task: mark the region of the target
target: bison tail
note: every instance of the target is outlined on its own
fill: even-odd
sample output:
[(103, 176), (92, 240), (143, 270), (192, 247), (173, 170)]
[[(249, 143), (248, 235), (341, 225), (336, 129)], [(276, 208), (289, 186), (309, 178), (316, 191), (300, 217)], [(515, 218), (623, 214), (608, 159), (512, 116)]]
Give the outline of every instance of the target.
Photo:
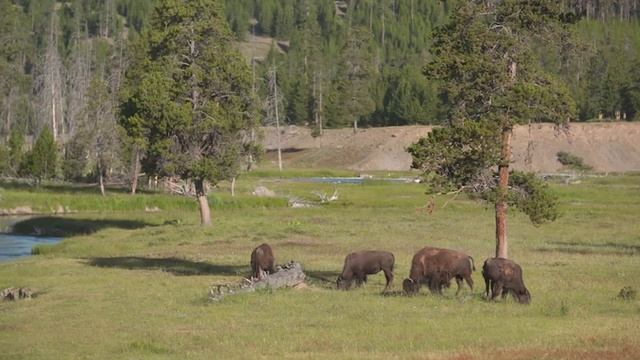
[(472, 270), (475, 271), (476, 269), (474, 263), (473, 257), (469, 256), (467, 257), (470, 259), (472, 267)]

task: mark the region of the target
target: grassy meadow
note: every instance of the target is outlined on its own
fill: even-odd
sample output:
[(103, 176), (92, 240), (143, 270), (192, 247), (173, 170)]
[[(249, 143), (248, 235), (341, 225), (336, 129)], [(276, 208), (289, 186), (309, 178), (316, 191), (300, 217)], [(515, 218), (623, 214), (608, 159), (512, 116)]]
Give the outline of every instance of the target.
[[(16, 186), (1, 186), (0, 209), (26, 205), (47, 213), (61, 205), (78, 212), (55, 218), (46, 214), (16, 224), (16, 231), (28, 232), (35, 227), (67, 238), (59, 244), (34, 248), (38, 255), (0, 263), (0, 287), (29, 287), (39, 293), (35, 299), (0, 303), (0, 359), (243, 359), (247, 358), (336, 359), (405, 359), (640, 359), (640, 299), (621, 300), (616, 297), (625, 285), (640, 291), (640, 174), (583, 179), (580, 183), (551, 185), (561, 200), (562, 216), (553, 223), (534, 228), (522, 214), (510, 211), (508, 222), (509, 256), (523, 267), (525, 282), (532, 295), (532, 305), (524, 306), (511, 301), (492, 303), (483, 298), (482, 262), (494, 252), (494, 209), (463, 197), (427, 196), (423, 185), (369, 181), (355, 186), (294, 182), (289, 178), (305, 176), (352, 175), (347, 171), (320, 171), (298, 170), (281, 176), (274, 171), (263, 171), (239, 178), (236, 198), (229, 196), (227, 183), (214, 190), (211, 198), (213, 227), (200, 228), (196, 201), (188, 198), (149, 193), (133, 196), (111, 190), (104, 200), (91, 189), (49, 187), (35, 190)], [(430, 295), (424, 288), (416, 297), (401, 296), (401, 281), (407, 276), (413, 252), (427, 245), (463, 250), (475, 258), (474, 291), (465, 288), (456, 298), (454, 285), (441, 296)], [(308, 276), (308, 287), (229, 296), (217, 303), (207, 300), (209, 286), (236, 282), (248, 274), (251, 249), (265, 241), (272, 245), (278, 264), (293, 259), (302, 263)], [(346, 292), (333, 289), (347, 252), (363, 249), (384, 249), (396, 254), (395, 291), (382, 296), (383, 273), (370, 277), (366, 287)], [(287, 196), (317, 201), (314, 191), (332, 194), (337, 188), (339, 200), (311, 208), (288, 208)], [(249, 193), (259, 184), (277, 192), (277, 198), (256, 198)], [(437, 204), (431, 215), (423, 209), (430, 198)], [(147, 212), (144, 208), (156, 207), (161, 211)]]

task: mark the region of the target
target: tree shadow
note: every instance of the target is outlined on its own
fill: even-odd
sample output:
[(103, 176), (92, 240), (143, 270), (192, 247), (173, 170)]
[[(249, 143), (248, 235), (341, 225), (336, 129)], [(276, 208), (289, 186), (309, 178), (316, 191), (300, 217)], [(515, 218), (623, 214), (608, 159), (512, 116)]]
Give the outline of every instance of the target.
[[(294, 153), (304, 151), (305, 149), (289, 147), (290, 148), (285, 148), (281, 149), (281, 153)], [(273, 153), (277, 152), (277, 149), (266, 149), (266, 151), (265, 152), (269, 154), (269, 153)]]
[(99, 267), (118, 268), (132, 270), (159, 270), (179, 276), (217, 275), (224, 276), (243, 276), (249, 273), (249, 266), (227, 265), (218, 265), (175, 258), (151, 258), (131, 256), (125, 257), (101, 257), (88, 259), (87, 265)]
[(634, 256), (640, 255), (640, 246), (616, 243), (612, 242), (598, 243), (593, 243), (574, 241), (569, 242), (546, 242), (551, 246), (549, 247), (537, 248), (536, 251), (541, 252), (561, 252), (569, 254), (590, 255), (594, 254), (601, 255), (611, 255)]
[(12, 230), (12, 234), (28, 235), (66, 237), (69, 236), (90, 234), (106, 228), (133, 229), (137, 229), (149, 226), (156, 226), (143, 221), (120, 219), (81, 219), (65, 217), (46, 216), (34, 217), (14, 223)]
[(336, 281), (338, 276), (341, 272), (337, 271), (333, 271), (315, 270), (304, 269), (304, 272), (307, 278), (314, 282), (325, 285), (329, 284), (335, 287), (336, 285)]

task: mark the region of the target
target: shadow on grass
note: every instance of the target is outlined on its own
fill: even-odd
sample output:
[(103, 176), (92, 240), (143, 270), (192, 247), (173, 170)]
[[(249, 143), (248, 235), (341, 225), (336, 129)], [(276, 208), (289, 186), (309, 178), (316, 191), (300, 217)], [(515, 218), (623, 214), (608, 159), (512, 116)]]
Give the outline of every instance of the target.
[(616, 243), (612, 242), (600, 243), (593, 243), (573, 241), (574, 242), (548, 242), (551, 247), (538, 248), (536, 251), (543, 252), (561, 252), (569, 254), (573, 254), (590, 255), (594, 254), (599, 255), (612, 255), (635, 256), (640, 255), (640, 246)]
[(105, 228), (136, 229), (154, 225), (142, 221), (132, 220), (113, 220), (105, 219), (101, 220), (91, 219), (81, 219), (65, 217), (44, 216), (42, 217), (35, 217), (17, 222), (13, 225), (12, 234), (31, 235), (64, 237), (78, 235), (90, 234)]
[[(299, 152), (304, 151), (304, 149), (298, 148), (288, 147), (290, 148), (285, 148), (281, 149), (281, 153), (295, 153)], [(277, 152), (277, 149), (268, 149), (267, 148), (266, 153), (273, 153)]]
[(150, 258), (130, 256), (128, 257), (115, 257), (93, 258), (89, 259), (87, 264), (91, 266), (126, 269), (133, 270), (159, 270), (168, 272), (174, 275), (184, 276), (205, 275), (239, 276), (246, 275), (249, 271), (248, 266), (226, 265), (216, 265), (203, 262), (196, 262), (183, 259), (173, 258)]
[(330, 284), (335, 287), (338, 275), (340, 275), (340, 272), (332, 271), (322, 271), (305, 269), (304, 271), (306, 276), (313, 282), (325, 285)]

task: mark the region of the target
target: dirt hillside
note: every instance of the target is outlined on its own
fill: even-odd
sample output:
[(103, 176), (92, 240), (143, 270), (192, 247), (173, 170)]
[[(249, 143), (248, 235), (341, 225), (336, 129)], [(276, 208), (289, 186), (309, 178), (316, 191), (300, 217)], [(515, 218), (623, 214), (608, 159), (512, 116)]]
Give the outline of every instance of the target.
[[(640, 123), (614, 122), (610, 123), (572, 123), (568, 132), (558, 132), (552, 124), (537, 124), (529, 126), (520, 126), (515, 129), (513, 142), (514, 158), (514, 168), (538, 172), (559, 172), (563, 166), (557, 161), (557, 151), (566, 151), (580, 157), (597, 171), (617, 172), (632, 171), (640, 171)], [(302, 127), (289, 126), (282, 128), (282, 144), (285, 166), (316, 168), (346, 168), (360, 171), (375, 170), (408, 170), (411, 163), (411, 156), (405, 151), (406, 147), (431, 131), (431, 126), (414, 126), (361, 129), (355, 134), (352, 129), (325, 130), (323, 137), (313, 138), (310, 134), (310, 130)], [(275, 128), (265, 128), (264, 146), (268, 152), (267, 159), (275, 161), (276, 133)], [(525, 162), (528, 147), (532, 160)]]

